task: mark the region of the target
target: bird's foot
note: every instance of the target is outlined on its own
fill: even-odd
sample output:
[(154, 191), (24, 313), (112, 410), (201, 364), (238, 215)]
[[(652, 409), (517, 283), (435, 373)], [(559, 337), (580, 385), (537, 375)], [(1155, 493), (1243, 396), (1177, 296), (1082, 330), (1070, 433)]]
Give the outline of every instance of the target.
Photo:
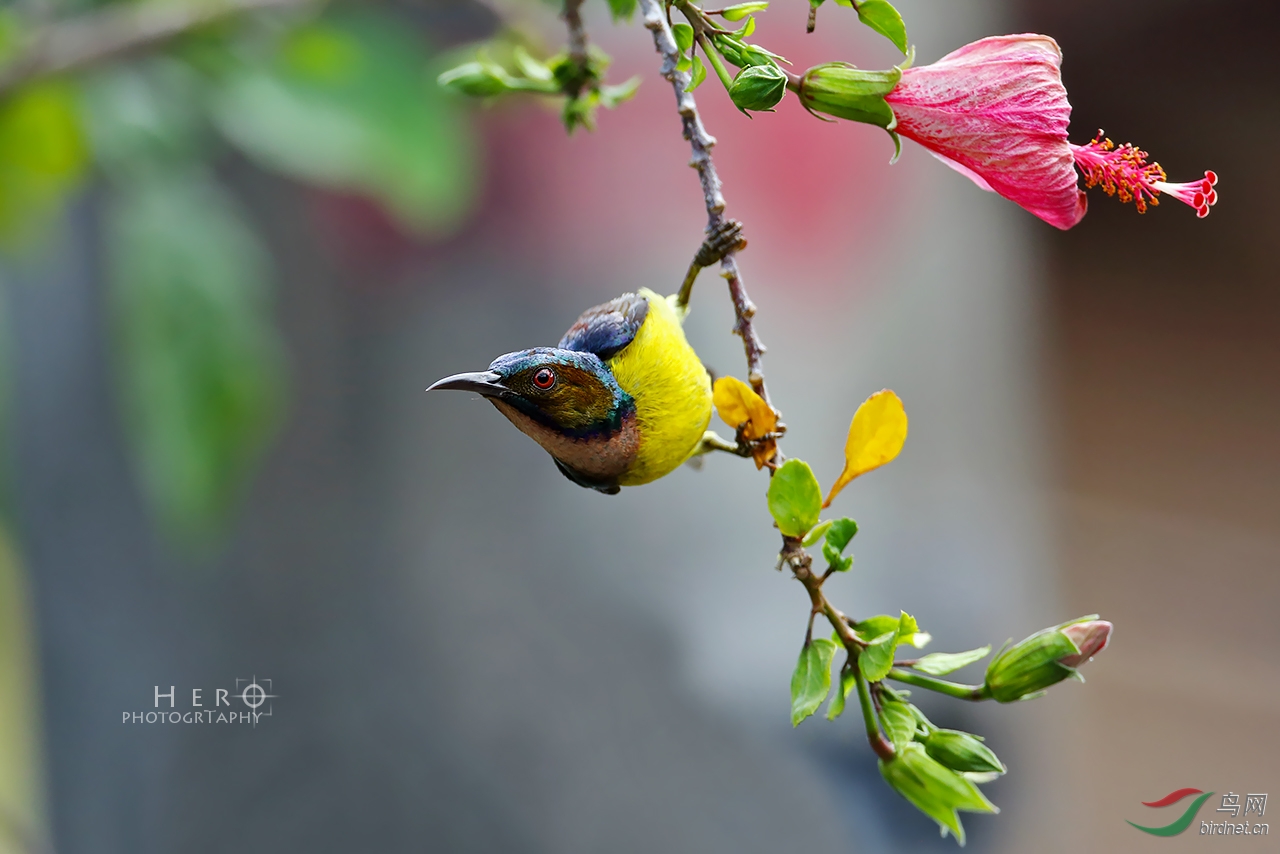
[(739, 456), (748, 457), (752, 455), (751, 447), (745, 444), (732, 442), (723, 438), (713, 430), (707, 430), (704, 434), (690, 459), (697, 459), (706, 454), (716, 451), (726, 452)]
[(723, 259), (727, 254), (745, 249), (748, 243), (742, 234), (743, 225), (735, 220), (729, 219), (723, 221), (704, 241), (697, 252), (693, 263), (701, 268), (709, 267)]

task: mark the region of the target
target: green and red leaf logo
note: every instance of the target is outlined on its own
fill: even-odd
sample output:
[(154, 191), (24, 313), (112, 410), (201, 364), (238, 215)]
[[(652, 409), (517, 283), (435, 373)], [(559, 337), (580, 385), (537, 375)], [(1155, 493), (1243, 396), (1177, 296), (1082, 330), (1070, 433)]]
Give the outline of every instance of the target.
[(1177, 835), (1186, 830), (1194, 820), (1200, 808), (1213, 793), (1194, 788), (1183, 788), (1174, 791), (1160, 799), (1150, 802), (1141, 802), (1145, 807), (1162, 808), (1176, 803), (1191, 795), (1198, 795), (1181, 816), (1171, 823), (1163, 826), (1154, 827), (1144, 826), (1130, 821), (1126, 822), (1139, 830), (1152, 835), (1167, 837)]

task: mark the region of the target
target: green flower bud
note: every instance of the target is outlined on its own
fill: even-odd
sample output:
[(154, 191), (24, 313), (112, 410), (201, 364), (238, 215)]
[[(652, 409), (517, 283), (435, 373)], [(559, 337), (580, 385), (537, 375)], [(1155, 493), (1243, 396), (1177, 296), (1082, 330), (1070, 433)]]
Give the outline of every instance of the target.
[(1095, 620), (1096, 615), (1043, 630), (1027, 638), (1000, 654), (988, 667), (985, 685), (990, 695), (1000, 703), (1032, 698), (1049, 687), (1069, 677), (1079, 677), (1075, 668), (1106, 647), (1112, 627), (1109, 622)]
[(981, 792), (974, 783), (929, 756), (921, 743), (909, 743), (890, 760), (880, 760), (879, 765), (882, 775), (891, 787), (919, 809), (938, 823), (944, 834), (949, 830), (962, 846), (965, 840), (964, 830), (957, 814), (958, 810), (993, 813), (999, 811)]
[(936, 729), (924, 741), (925, 751), (933, 758), (950, 769), (960, 772), (990, 772), (1003, 773), (1006, 769), (993, 752), (983, 744), (980, 737), (960, 731), (945, 729)]
[(722, 56), (732, 64), (742, 68), (753, 66), (774, 65), (783, 58), (757, 45), (745, 43), (733, 35), (714, 35), (712, 39), (714, 47), (720, 52)]
[(754, 65), (742, 69), (733, 80), (729, 90), (730, 97), (736, 106), (743, 110), (765, 111), (770, 110), (782, 100), (786, 93), (787, 79), (786, 74), (770, 63), (769, 65)]
[(802, 103), (810, 111), (823, 113), (843, 119), (871, 124), (891, 131), (897, 125), (894, 113), (884, 97), (894, 89), (901, 77), (901, 69), (895, 68), (885, 71), (871, 71), (859, 69), (847, 63), (837, 62), (811, 67), (802, 77), (798, 92)]
[(490, 97), (505, 93), (515, 88), (514, 82), (504, 69), (495, 64), (476, 61), (471, 61), (439, 74), (436, 81), (439, 85), (473, 97)]

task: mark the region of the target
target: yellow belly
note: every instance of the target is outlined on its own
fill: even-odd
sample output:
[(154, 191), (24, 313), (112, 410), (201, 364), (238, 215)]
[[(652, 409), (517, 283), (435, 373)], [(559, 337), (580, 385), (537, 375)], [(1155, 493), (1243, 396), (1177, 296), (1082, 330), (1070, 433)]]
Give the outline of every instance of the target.
[(617, 483), (626, 486), (645, 484), (668, 474), (688, 459), (696, 449), (710, 421), (712, 410), (712, 390), (709, 375), (683, 333), (680, 319), (669, 300), (645, 288), (638, 292), (649, 301), (649, 312), (635, 338), (607, 363), (620, 387), (635, 399), (640, 441), (635, 460)]

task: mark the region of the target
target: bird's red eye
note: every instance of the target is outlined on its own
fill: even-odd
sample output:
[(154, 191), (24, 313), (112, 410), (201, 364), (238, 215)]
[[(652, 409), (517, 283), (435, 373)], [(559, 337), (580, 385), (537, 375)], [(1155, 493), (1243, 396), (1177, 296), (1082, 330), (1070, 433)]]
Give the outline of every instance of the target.
[(533, 377), (533, 383), (538, 389), (547, 390), (553, 386), (556, 380), (555, 372), (548, 368), (540, 368)]

